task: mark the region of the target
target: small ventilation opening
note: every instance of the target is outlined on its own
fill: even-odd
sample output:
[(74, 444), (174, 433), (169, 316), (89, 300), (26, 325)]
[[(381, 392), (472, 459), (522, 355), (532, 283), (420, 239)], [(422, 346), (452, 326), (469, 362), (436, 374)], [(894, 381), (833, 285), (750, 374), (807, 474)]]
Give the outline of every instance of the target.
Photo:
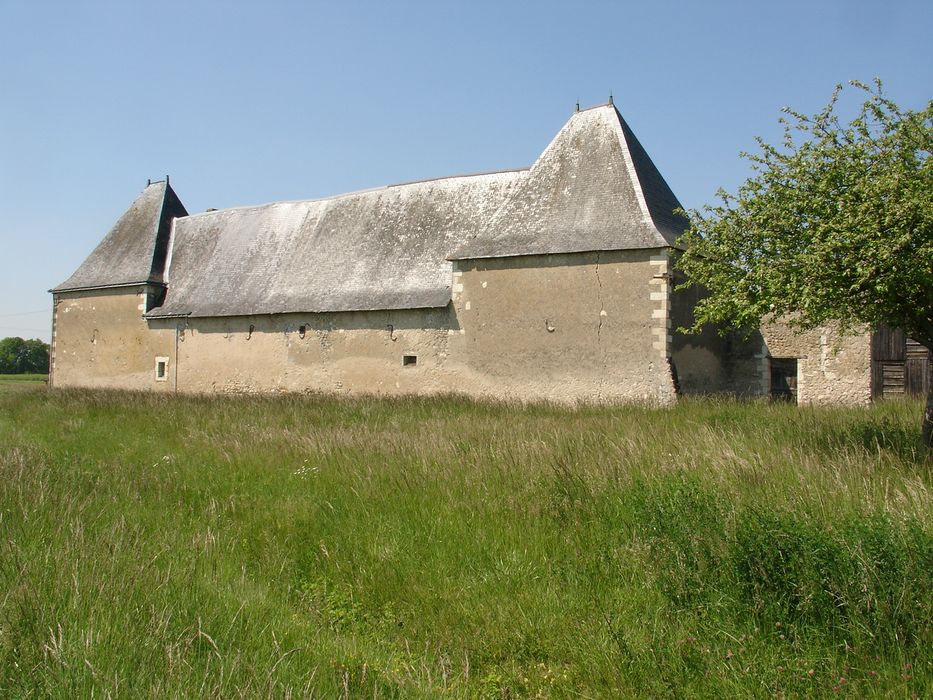
[(306, 325), (300, 325), (299, 328), (299, 337), (303, 339), (304, 337), (305, 339), (306, 331)]
[(402, 366), (413, 366), (417, 364), (417, 355), (403, 355), (402, 360)]

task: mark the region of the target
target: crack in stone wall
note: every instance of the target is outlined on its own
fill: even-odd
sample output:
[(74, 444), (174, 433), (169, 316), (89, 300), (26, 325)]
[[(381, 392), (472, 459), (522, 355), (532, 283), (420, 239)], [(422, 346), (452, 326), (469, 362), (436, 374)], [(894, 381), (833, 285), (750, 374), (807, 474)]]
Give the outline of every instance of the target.
[(596, 255), (594, 269), (597, 286), (596, 289), (598, 306), (597, 343), (597, 350), (601, 360), (603, 372), (597, 383), (597, 400), (601, 400), (603, 395), (603, 391), (608, 378), (609, 369), (606, 354), (601, 344), (601, 336), (603, 325), (603, 320), (606, 315), (602, 297), (602, 284), (600, 276), (600, 254), (597, 250)]

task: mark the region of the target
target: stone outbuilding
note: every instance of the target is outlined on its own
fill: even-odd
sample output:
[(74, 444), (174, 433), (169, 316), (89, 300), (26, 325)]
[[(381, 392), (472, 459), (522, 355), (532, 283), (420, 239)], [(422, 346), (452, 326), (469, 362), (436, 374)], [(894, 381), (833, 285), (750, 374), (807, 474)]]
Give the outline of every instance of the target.
[(778, 328), (750, 340), (716, 334), (684, 335), (675, 329), (690, 324), (697, 291), (673, 291), (677, 281), (672, 265), (686, 221), (676, 213), (681, 205), (617, 109), (611, 104), (576, 112), (530, 168), (400, 184), (323, 199), (277, 203), (189, 214), (168, 181), (151, 182), (70, 279), (55, 287), (50, 381), (53, 386), (113, 387), (172, 392), (246, 392), (307, 391), (393, 394), (464, 393), (472, 396), (523, 400), (672, 402), (679, 393), (790, 394), (803, 401), (867, 402), (873, 393), (871, 340), (847, 338), (841, 347), (826, 333), (803, 337)]

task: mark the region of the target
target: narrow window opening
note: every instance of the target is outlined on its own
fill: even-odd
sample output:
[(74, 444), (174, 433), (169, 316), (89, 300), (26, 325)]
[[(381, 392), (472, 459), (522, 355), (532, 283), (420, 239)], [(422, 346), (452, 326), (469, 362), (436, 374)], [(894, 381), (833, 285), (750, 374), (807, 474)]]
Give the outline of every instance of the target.
[(306, 333), (306, 325), (300, 325), (299, 328), (299, 337), (304, 340)]
[(417, 355), (403, 355), (402, 360), (402, 366), (413, 366), (417, 364)]
[(156, 381), (166, 381), (168, 377), (168, 357), (157, 357), (155, 367), (155, 377)]

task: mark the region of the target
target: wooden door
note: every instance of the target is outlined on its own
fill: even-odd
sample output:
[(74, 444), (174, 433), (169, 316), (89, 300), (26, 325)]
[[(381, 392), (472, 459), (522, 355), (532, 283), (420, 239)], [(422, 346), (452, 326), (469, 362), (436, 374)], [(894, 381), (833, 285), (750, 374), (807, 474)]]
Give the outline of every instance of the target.
[(906, 345), (905, 376), (905, 391), (910, 394), (925, 396), (929, 393), (933, 372), (933, 367), (931, 363), (930, 350), (913, 340), (907, 338)]

